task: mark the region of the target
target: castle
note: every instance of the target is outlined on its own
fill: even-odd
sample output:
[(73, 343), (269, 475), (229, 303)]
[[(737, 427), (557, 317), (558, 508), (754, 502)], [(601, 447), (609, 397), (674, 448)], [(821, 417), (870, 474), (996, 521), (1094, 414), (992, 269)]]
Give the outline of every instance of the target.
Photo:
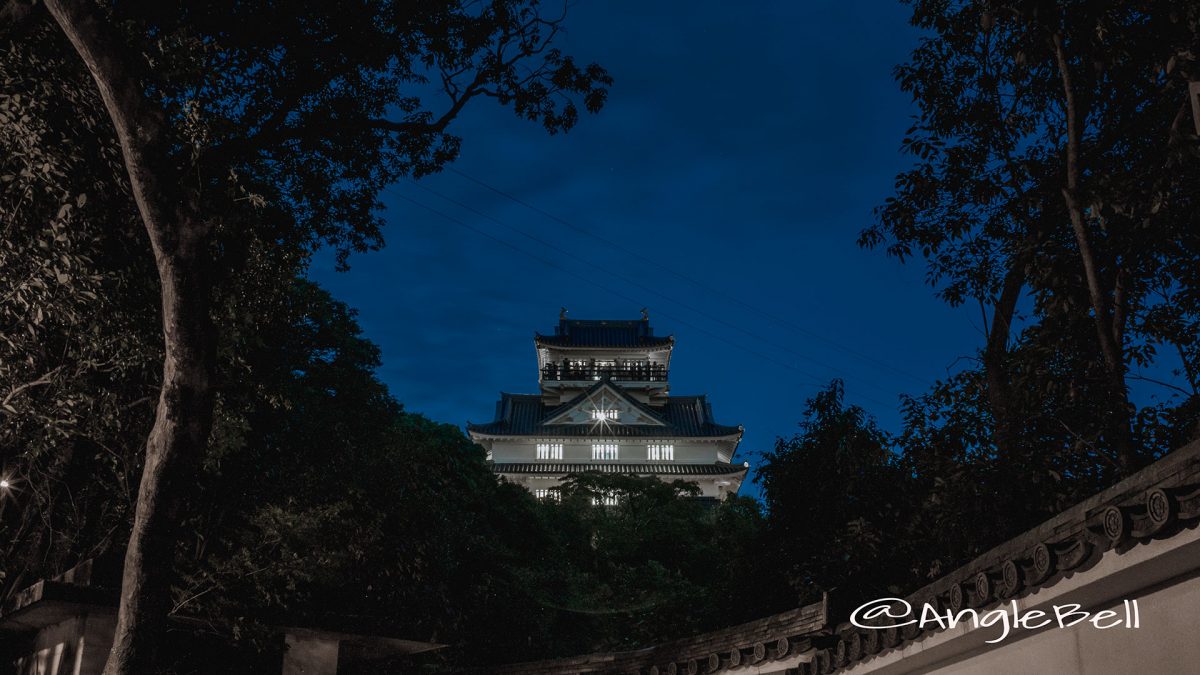
[(669, 375), (674, 336), (655, 336), (645, 312), (638, 320), (568, 320), (563, 312), (553, 335), (534, 334), (540, 393), (530, 394), (502, 393), (492, 423), (467, 425), (471, 438), (486, 449), (496, 473), (544, 498), (556, 496), (555, 489), (568, 474), (589, 471), (659, 477), (663, 481), (683, 480), (697, 484), (703, 497), (720, 499), (738, 492), (749, 466), (731, 462), (744, 432), (742, 427), (717, 424), (705, 395), (673, 396), (670, 392)]

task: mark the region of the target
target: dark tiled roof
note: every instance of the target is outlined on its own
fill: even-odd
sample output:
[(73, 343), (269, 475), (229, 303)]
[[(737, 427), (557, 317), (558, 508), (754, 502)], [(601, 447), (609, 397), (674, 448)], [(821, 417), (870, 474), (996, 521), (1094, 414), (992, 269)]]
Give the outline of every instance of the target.
[(714, 673), (781, 658), (812, 649), (812, 640), (807, 637), (825, 629), (828, 623), (828, 602), (824, 598), (819, 602), (747, 623), (634, 651), (600, 653), (535, 662), (513, 664), (487, 669), (488, 673), (508, 675), (562, 675), (566, 674), (670, 672), (666, 664), (674, 664), (679, 674), (690, 672), (691, 661), (696, 661), (696, 672)]
[[(717, 424), (712, 419), (711, 407), (705, 396), (670, 396), (664, 405), (651, 407), (623, 395), (626, 400), (650, 416), (663, 422), (662, 426), (610, 424), (600, 431), (593, 424), (549, 425), (543, 424), (585, 399), (607, 382), (602, 381), (570, 401), (558, 406), (551, 407), (544, 404), (540, 395), (502, 393), (496, 412), (496, 421), (484, 424), (468, 424), (468, 431), (492, 435), (511, 435), (516, 436), (539, 435), (558, 437), (592, 436), (641, 438), (682, 437), (719, 437), (741, 433), (741, 427)], [(620, 387), (613, 386), (616, 391), (621, 392)]]
[(647, 320), (574, 320), (562, 319), (552, 335), (535, 334), (535, 341), (538, 345), (554, 347), (627, 348), (668, 346), (673, 343), (673, 336), (655, 336)]
[(727, 475), (745, 473), (748, 469), (743, 465), (734, 465), (721, 462), (705, 464), (670, 463), (595, 463), (528, 462), (524, 463), (494, 463), (493, 468), (495, 473), (514, 474), (559, 474), (591, 472), (633, 474), (708, 475)]

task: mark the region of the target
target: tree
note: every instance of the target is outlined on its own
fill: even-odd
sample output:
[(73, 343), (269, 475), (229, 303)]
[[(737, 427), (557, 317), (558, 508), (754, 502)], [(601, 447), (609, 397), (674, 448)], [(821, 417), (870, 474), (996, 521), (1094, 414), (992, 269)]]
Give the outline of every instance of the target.
[(514, 563), (524, 614), (537, 618), (542, 627), (527, 627), (532, 643), (503, 655), (508, 660), (640, 648), (766, 615), (786, 587), (781, 578), (771, 577), (757, 554), (763, 532), (763, 518), (755, 501), (733, 497), (720, 502), (699, 499), (696, 485), (685, 481), (662, 482), (658, 478), (584, 472), (569, 476), (559, 491), (560, 499), (539, 502), (536, 521), (525, 523), (525, 536), (536, 543), (526, 556)]
[[(88, 94), (89, 80), (70, 55), (44, 48), (52, 26), (36, 26), (0, 51), (0, 77), (6, 84), (0, 99), (0, 219), (6, 224), (0, 248), (0, 356), (0, 470), (13, 488), (0, 494), (4, 543), (0, 551), (0, 598), (45, 575), (57, 573), (107, 549), (113, 536), (125, 537), (140, 463), (129, 442), (130, 436), (143, 436), (153, 420), (154, 364), (163, 358), (156, 334), (154, 264), (139, 235), (141, 228), (121, 181), (122, 167), (101, 106)], [(64, 103), (71, 105), (72, 115), (63, 114)]]
[[(226, 242), (212, 302), (218, 337), (214, 426), (174, 553), (179, 582), (171, 589), (171, 614), (208, 627), (203, 640), (166, 635), (170, 660), (162, 666), (181, 672), (250, 672), (279, 655), (269, 625), (299, 624), (432, 639), (455, 646), (434, 657), (455, 665), (502, 662), (599, 648), (647, 645), (791, 607), (790, 595), (758, 554), (764, 524), (756, 502), (741, 498), (713, 506), (681, 495), (677, 486), (617, 476), (632, 501), (614, 509), (594, 507), (586, 495), (562, 505), (536, 502), (522, 487), (497, 483), (481, 452), (459, 430), (406, 414), (375, 377), (379, 350), (362, 338), (351, 310), (303, 279), (304, 251), (277, 246), (276, 220), (249, 208), (236, 242)], [(38, 246), (56, 232), (43, 221), (86, 188), (92, 196), (70, 211), (72, 233), (88, 244), (70, 272), (84, 281), (99, 276), (97, 292), (63, 305), (60, 288), (31, 298), (30, 307), (8, 304), (15, 322), (41, 310), (48, 318), (70, 306), (73, 321), (48, 321), (11, 353), (36, 353), (38, 368), (6, 359), (5, 386), (62, 363), (60, 344), (85, 354), (107, 355), (118, 336), (122, 368), (97, 381), (86, 360), (58, 373), (53, 387), (24, 388), (14, 399), (19, 414), (5, 419), (6, 447), (37, 448), (40, 461), (55, 462), (61, 451), (42, 430), (48, 419), (80, 448), (69, 472), (22, 469), (22, 507), (3, 514), (24, 520), (27, 546), (0, 561), (0, 569), (27, 570), (25, 580), (57, 574), (82, 558), (121, 548), (133, 504), (123, 485), (136, 485), (139, 451), (134, 436), (150, 426), (157, 352), (155, 285), (145, 279), (153, 264), (122, 188), (119, 163), (105, 173), (93, 157), (73, 162), (50, 156), (53, 172), (18, 175), (26, 164), (42, 167), (46, 147), (72, 154), (72, 144), (24, 143), (26, 126), (49, 125), (34, 139), (96, 136), (98, 149), (109, 148), (103, 115), (77, 121), (55, 113), (52, 97), (21, 96), (18, 118), (29, 118), (0, 141), (16, 177), (35, 199), (12, 211), (12, 264), (0, 271), (15, 286), (33, 269), (54, 264), (65, 249)], [(33, 86), (50, 87), (61, 74), (29, 73), (25, 53), (6, 53), (0, 66)], [(39, 407), (59, 399), (87, 402), (78, 416), (68, 407)], [(113, 189), (91, 189), (88, 181), (110, 176)], [(45, 65), (70, 69), (71, 60), (60, 57)], [(593, 487), (605, 490), (614, 477), (600, 476)], [(36, 525), (45, 518), (54, 525), (53, 535)], [(20, 579), (10, 578), (4, 588), (21, 588)], [(387, 664), (393, 673), (413, 664)], [(20, 456), (6, 468), (32, 461)]]
[[(81, 0), (53, 0), (44, 7), (90, 74), (116, 136), (134, 204), (148, 236), (161, 292), (163, 370), (126, 558), (117, 635), (106, 673), (149, 671), (167, 603), (176, 525), (211, 431), (218, 338), (212, 316), (212, 294), (219, 265), (237, 245), (238, 218), (247, 204), (267, 206), (280, 243), (292, 250), (310, 251), (322, 242), (336, 246), (341, 255), (381, 244), (377, 191), (402, 176), (429, 173), (455, 157), (460, 142), (446, 130), (467, 103), (480, 96), (493, 98), (554, 132), (570, 129), (578, 116), (573, 94), (592, 112), (602, 106), (609, 78), (597, 65), (582, 67), (551, 47), (562, 18), (543, 18), (534, 2), (453, 3), (311, 6), (300, 12), (268, 3), (134, 4), (97, 5)], [(20, 39), (48, 19), (40, 7), (12, 2), (5, 6), (9, 41)], [(435, 112), (426, 95), (433, 89), (447, 96), (444, 108)], [(55, 91), (69, 108), (71, 96)]]
[(754, 480), (763, 486), (771, 556), (795, 591), (800, 603), (819, 600), (822, 593), (838, 589), (846, 601), (893, 595), (912, 578), (906, 552), (921, 542), (908, 539), (906, 499), (909, 493), (906, 479), (891, 451), (891, 440), (860, 407), (844, 405), (841, 381), (836, 381), (809, 401), (799, 433), (788, 439), (778, 438), (775, 449), (763, 456)]
[[(895, 73), (903, 89), (912, 94), (920, 112), (903, 145), (917, 165), (896, 178), (897, 194), (877, 211), (877, 221), (859, 240), (865, 246), (885, 245), (900, 260), (919, 254), (927, 260), (929, 281), (949, 304), (978, 303), (987, 337), (979, 356), (993, 445), (1002, 453), (1021, 456), (1043, 428), (1040, 403), (1058, 384), (1047, 369), (1015, 352), (1054, 354), (1080, 366), (1069, 372), (1075, 397), (1104, 401), (1086, 417), (1065, 419), (1052, 446), (1069, 448), (1081, 442), (1100, 451), (1100, 461), (1114, 466), (1113, 476), (1126, 474), (1153, 456), (1149, 441), (1166, 430), (1146, 426), (1149, 416), (1134, 409), (1127, 392), (1131, 369), (1169, 362), (1158, 355), (1163, 346), (1178, 354), (1187, 387), (1174, 387), (1179, 411), (1194, 407), (1195, 335), (1180, 330), (1196, 321), (1196, 305), (1175, 300), (1194, 293), (1193, 263), (1199, 254), (1194, 213), (1197, 141), (1188, 124), (1188, 82), (1200, 76), (1194, 57), (1200, 23), (1191, 3), (913, 2), (913, 24), (931, 33)], [(1091, 323), (1090, 337), (1077, 332), (1081, 322)]]
[[(249, 399), (231, 408), (246, 413), (227, 420), (201, 477), (202, 504), (187, 526), (186, 557), (181, 563), (184, 585), (175, 595), (177, 613), (203, 619), (244, 645), (268, 651), (278, 642), (255, 642), (266, 625), (298, 625), (379, 635), (401, 635), (462, 645), (474, 659), (523, 642), (524, 616), (499, 619), (522, 600), (513, 583), (512, 566), (525, 556), (534, 504), (528, 492), (499, 484), (482, 451), (457, 428), (403, 412), (374, 375), (379, 350), (359, 336), (350, 311), (308, 283), (300, 283), (286, 312), (300, 324), (283, 344), (263, 345), (249, 363), (274, 372), (236, 394)], [(183, 653), (181, 671), (232, 672), (238, 665), (215, 662), (206, 654)], [(464, 658), (456, 649), (446, 659)], [(404, 669), (393, 664), (385, 673)]]

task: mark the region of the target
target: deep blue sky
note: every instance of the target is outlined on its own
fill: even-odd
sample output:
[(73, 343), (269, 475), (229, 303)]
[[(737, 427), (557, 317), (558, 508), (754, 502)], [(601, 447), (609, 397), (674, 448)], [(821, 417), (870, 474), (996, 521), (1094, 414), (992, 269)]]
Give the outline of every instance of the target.
[[(845, 378), (848, 399), (872, 412), (885, 428), (898, 428), (897, 393), (917, 393), (983, 341), (975, 315), (946, 307), (924, 284), (922, 263), (901, 266), (878, 251), (860, 250), (854, 241), (909, 160), (897, 152), (913, 108), (890, 74), (917, 41), (904, 6), (887, 2), (645, 2), (585, 0), (572, 7), (563, 51), (605, 65), (616, 80), (607, 107), (566, 135), (552, 136), (488, 101), (479, 101), (455, 126), (465, 143), (457, 169), (579, 228), (574, 229), (449, 171), (420, 183), (487, 215), (481, 216), (405, 182), (387, 196), (387, 248), (352, 258), (350, 272), (335, 273), (328, 259), (318, 261), (310, 275), (360, 312), (359, 323), (384, 354), (380, 376), (408, 409), (452, 424), (490, 420), (499, 391), (536, 391), (533, 331), (552, 332), (561, 305), (575, 318), (636, 318), (647, 305), (655, 331), (678, 338), (671, 376), (673, 393), (708, 393), (719, 421), (747, 428), (738, 458), (755, 463), (754, 453), (771, 447), (776, 436), (793, 434), (807, 398), (832, 377)], [(521, 250), (515, 250), (394, 196), (409, 196)], [(651, 265), (584, 233), (592, 233), (655, 261)], [(572, 254), (573, 258), (506, 228), (505, 224)], [(674, 270), (719, 292), (708, 290), (672, 274)], [(897, 375), (878, 361), (917, 376)]]

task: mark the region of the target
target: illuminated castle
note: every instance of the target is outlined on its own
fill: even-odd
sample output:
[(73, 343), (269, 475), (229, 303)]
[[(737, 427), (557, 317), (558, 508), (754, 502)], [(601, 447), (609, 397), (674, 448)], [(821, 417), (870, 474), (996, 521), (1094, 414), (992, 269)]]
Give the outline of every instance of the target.
[(544, 498), (570, 473), (588, 471), (655, 476), (666, 482), (682, 479), (699, 485), (703, 497), (722, 498), (738, 491), (749, 465), (731, 463), (744, 429), (716, 423), (706, 396), (671, 396), (668, 375), (675, 337), (654, 335), (644, 310), (641, 320), (569, 320), (563, 313), (553, 335), (535, 335), (540, 394), (501, 394), (493, 423), (467, 425), (471, 438), (486, 449), (496, 473)]

